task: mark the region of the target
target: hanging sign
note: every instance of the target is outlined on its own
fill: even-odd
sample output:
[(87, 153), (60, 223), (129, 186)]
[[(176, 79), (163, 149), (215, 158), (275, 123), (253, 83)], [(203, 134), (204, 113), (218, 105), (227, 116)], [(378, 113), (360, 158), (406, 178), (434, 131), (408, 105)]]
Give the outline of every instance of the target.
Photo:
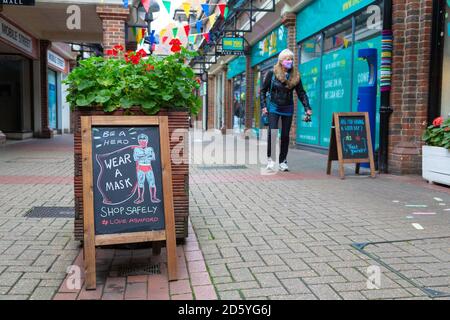
[(82, 151), (83, 165), (84, 241), (86, 277), (86, 289), (96, 289), (96, 265), (95, 254), (96, 246), (157, 241), (166, 241), (169, 280), (177, 280), (176, 241), (170, 151), (168, 125), (167, 117), (134, 116), (130, 117), (102, 116), (82, 117)]
[(222, 54), (225, 55), (244, 55), (244, 39), (240, 37), (225, 37), (223, 38), (222, 39)]
[(371, 131), (368, 112), (349, 112), (347, 113), (334, 113), (333, 116), (331, 131), (331, 136), (328, 160), (327, 173), (329, 176), (331, 173), (332, 161), (339, 161), (339, 172), (341, 179), (345, 178), (344, 164), (352, 163), (356, 163), (356, 174), (359, 174), (360, 167), (361, 163), (370, 163), (371, 176), (375, 178), (375, 167), (374, 160), (371, 137)]
[(5, 5), (23, 6), (34, 6), (35, 4), (35, 0), (0, 0), (0, 4)]

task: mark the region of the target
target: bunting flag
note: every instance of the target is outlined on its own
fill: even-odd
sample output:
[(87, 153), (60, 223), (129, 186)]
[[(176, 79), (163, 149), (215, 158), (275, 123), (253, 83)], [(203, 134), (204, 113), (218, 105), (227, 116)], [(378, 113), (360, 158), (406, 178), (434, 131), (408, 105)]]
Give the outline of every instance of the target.
[(190, 43), (194, 44), (196, 41), (196, 35), (190, 35), (188, 38), (188, 43)]
[(133, 27), (131, 28), (133, 36), (136, 38), (137, 34), (137, 28), (135, 27)]
[(209, 5), (207, 4), (202, 4), (201, 7), (202, 5), (202, 10), (203, 10), (206, 16), (207, 16), (211, 15), (209, 13)]
[(142, 39), (143, 39), (145, 35), (146, 29), (139, 29), (137, 33), (136, 40), (137, 43), (140, 44)]
[(202, 34), (205, 39), (209, 44), (210, 41), (210, 34), (208, 33), (204, 33)]
[(344, 48), (348, 48), (349, 44), (349, 40), (344, 38)]
[(209, 16), (210, 28), (212, 28), (216, 21), (216, 16), (217, 15), (213, 14)]
[(161, 39), (163, 36), (167, 31), (167, 30), (168, 29), (164, 28), (160, 31), (159, 35)]
[(201, 33), (201, 31), (203, 24), (201, 20), (198, 20), (196, 24), (197, 33)]
[(150, 5), (150, 0), (141, 0), (141, 2), (146, 12), (148, 13)]
[(168, 36), (163, 36), (162, 38), (162, 42), (163, 44), (168, 40)]
[(227, 9), (226, 4), (220, 4), (218, 5), (220, 12), (221, 15), (224, 19), (225, 17), (225, 10)]
[(165, 7), (168, 13), (170, 14), (171, 8), (171, 3), (172, 2), (168, 1), (163, 0), (163, 2), (162, 0), (163, 4)]
[(173, 37), (174, 38), (176, 38), (178, 33), (178, 28), (176, 27), (172, 29)]
[(189, 19), (190, 15), (191, 4), (188, 2), (184, 2), (182, 5), (182, 6), (187, 18)]
[(128, 0), (123, 0), (123, 6), (124, 8), (128, 8), (129, 2)]
[(190, 30), (190, 26), (189, 25), (185, 25), (184, 28), (186, 36), (189, 36)]
[(226, 7), (224, 13), (224, 19), (227, 19), (229, 13), (229, 9), (230, 8)]

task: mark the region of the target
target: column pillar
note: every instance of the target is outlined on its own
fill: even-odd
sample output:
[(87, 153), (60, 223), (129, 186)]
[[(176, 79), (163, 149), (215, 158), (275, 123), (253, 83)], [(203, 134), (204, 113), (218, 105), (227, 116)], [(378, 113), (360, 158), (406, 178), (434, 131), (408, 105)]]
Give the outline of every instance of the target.
[(47, 52), (51, 44), (51, 42), (47, 40), (40, 40), (39, 43), (40, 59), (39, 63), (40, 69), (40, 76), (41, 106), (41, 131), (39, 136), (42, 138), (53, 138), (53, 131), (49, 127), (48, 101), (48, 65)]
[(207, 118), (207, 122), (208, 130), (215, 129), (215, 99), (215, 91), (216, 93), (215, 84), (215, 76), (209, 74), (208, 79), (208, 89), (207, 106), (208, 114)]
[(421, 161), (422, 133), (426, 126), (427, 122), (429, 88), (432, 18), (433, 0), (393, 0), (393, 32), (394, 38), (391, 104), (393, 111), (389, 127), (389, 171), (395, 174), (417, 174), (421, 172)]
[(129, 13), (129, 9), (124, 7), (120, 5), (98, 5), (96, 8), (96, 12), (102, 21), (103, 29), (103, 47), (104, 51), (111, 49), (116, 45), (122, 45), (125, 49), (125, 24), (128, 19)]
[[(298, 47), (296, 41), (296, 21), (297, 17), (295, 13), (289, 12), (284, 13), (281, 19), (282, 24), (287, 28), (288, 32), (288, 47), (294, 54), (294, 65), (299, 67), (298, 54)], [(302, 112), (303, 106), (298, 103), (298, 99), (294, 97), (294, 111), (292, 125), (290, 133), (290, 143), (295, 145), (297, 134), (297, 115), (298, 111)]]

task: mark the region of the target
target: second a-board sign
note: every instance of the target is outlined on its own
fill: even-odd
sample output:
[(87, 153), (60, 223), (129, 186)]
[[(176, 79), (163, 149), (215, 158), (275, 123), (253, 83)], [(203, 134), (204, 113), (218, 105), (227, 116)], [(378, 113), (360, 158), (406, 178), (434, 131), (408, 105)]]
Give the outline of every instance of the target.
[(346, 178), (344, 164), (355, 163), (356, 167), (355, 173), (359, 174), (361, 163), (369, 163), (372, 177), (375, 177), (375, 167), (371, 136), (371, 131), (368, 112), (349, 112), (347, 113), (334, 113), (332, 121), (330, 145), (328, 159), (327, 174), (330, 175), (333, 161), (339, 161), (339, 174), (342, 179)]
[(167, 117), (129, 116), (94, 116), (90, 117), (81, 117), (83, 168), (84, 234), (84, 241), (86, 276), (86, 287), (94, 290), (96, 285), (95, 258), (96, 246), (157, 241), (166, 241), (169, 280), (176, 280), (176, 241), (173, 203), (169, 137)]

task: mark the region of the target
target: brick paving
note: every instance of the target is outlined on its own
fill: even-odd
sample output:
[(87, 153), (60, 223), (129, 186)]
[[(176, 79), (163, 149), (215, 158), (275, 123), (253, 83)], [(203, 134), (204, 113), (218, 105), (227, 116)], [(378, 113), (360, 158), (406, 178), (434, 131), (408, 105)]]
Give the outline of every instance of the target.
[[(325, 175), (326, 155), (291, 149), (289, 157), (291, 172), (278, 174), (274, 176), (261, 176), (260, 166), (250, 165), (245, 169), (228, 169), (204, 170), (201, 165), (192, 166), (190, 185), (191, 198), (190, 209), (191, 219), (220, 299), (376, 299), (429, 299), (424, 293), (383, 267), (381, 269), (381, 288), (377, 290), (367, 290), (368, 267), (378, 264), (352, 247), (351, 243), (401, 240), (443, 236), (450, 235), (450, 188), (426, 184), (420, 177), (383, 175), (373, 179), (366, 176), (354, 176), (351, 166), (346, 168), (347, 180), (339, 180), (335, 163), (332, 177)], [(450, 293), (448, 255), (450, 251), (449, 241), (438, 240), (434, 251), (425, 249), (404, 251), (401, 260), (394, 260), (399, 250), (388, 246), (379, 257), (401, 271), (406, 269), (401, 264), (407, 264), (406, 270), (416, 270), (416, 273), (407, 274), (424, 285)], [(411, 223), (419, 223), (425, 230), (416, 230)], [(437, 214), (431, 215), (415, 215), (420, 211)], [(418, 266), (415, 259), (422, 264)]]
[[(10, 144), (0, 149), (0, 299), (217, 299), (429, 299), (425, 294), (382, 266), (381, 286), (380, 290), (367, 290), (367, 268), (377, 263), (351, 247), (352, 243), (445, 237), (449, 235), (450, 189), (425, 183), (420, 177), (383, 175), (375, 179), (354, 176), (348, 167), (349, 176), (343, 181), (337, 178), (336, 166), (332, 177), (325, 175), (326, 156), (292, 149), (289, 156), (291, 172), (269, 176), (261, 175), (259, 166), (249, 165), (246, 169), (228, 170), (219, 168), (204, 170), (198, 165), (191, 165), (190, 198), (191, 231), (186, 243), (178, 247), (180, 281), (168, 283), (166, 274), (164, 248), (160, 256), (152, 256), (150, 249), (98, 249), (98, 290), (70, 289), (70, 279), (66, 272), (68, 267), (74, 265), (82, 266), (82, 252), (73, 238), (73, 219), (59, 218), (28, 218), (23, 216), (34, 206), (73, 206), (73, 170), (72, 137), (68, 135), (49, 140), (35, 140)], [(425, 286), (449, 292), (450, 242), (447, 238), (367, 246), (366, 250), (378, 255), (383, 261)], [(120, 275), (120, 267), (129, 264), (160, 264), (161, 274), (143, 275)], [(423, 230), (414, 229), (413, 223), (421, 224)]]
[(73, 224), (72, 219), (60, 218), (29, 218), (24, 216), (33, 206), (46, 206), (73, 207), (73, 171), (72, 136), (62, 136), (52, 140), (35, 140), (13, 143), (9, 143), (0, 149), (0, 299), (51, 299), (59, 287), (66, 274), (67, 268), (79, 252), (78, 244), (72, 240)]

